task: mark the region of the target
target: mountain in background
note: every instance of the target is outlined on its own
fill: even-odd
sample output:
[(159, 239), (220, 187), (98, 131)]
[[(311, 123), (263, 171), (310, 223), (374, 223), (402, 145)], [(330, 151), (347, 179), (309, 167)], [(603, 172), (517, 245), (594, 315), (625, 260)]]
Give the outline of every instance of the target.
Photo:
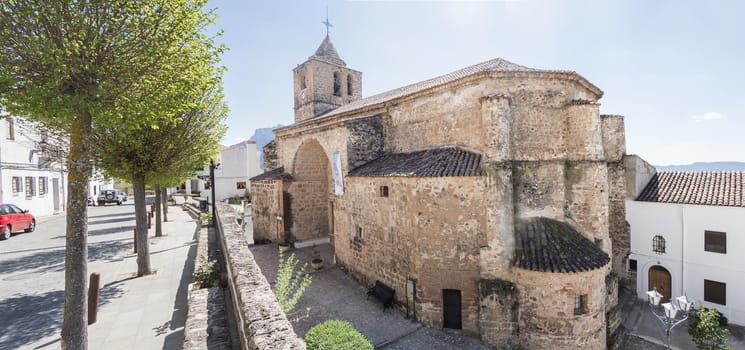
[(692, 164), (682, 165), (675, 165), (661, 166), (655, 165), (655, 168), (659, 171), (745, 171), (745, 162), (697, 162)]
[(285, 126), (281, 124), (278, 124), (274, 126), (269, 128), (260, 128), (256, 129), (254, 135), (248, 140), (252, 140), (256, 142), (256, 148), (259, 153), (259, 163), (261, 169), (265, 168), (264, 167), (264, 160), (263, 147), (274, 139), (275, 135), (273, 134), (272, 130)]

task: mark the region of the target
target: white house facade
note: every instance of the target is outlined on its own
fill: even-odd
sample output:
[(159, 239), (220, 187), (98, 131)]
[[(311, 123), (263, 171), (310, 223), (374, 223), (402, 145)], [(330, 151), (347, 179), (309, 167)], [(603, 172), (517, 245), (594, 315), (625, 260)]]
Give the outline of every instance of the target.
[(717, 309), (733, 323), (745, 326), (745, 299), (739, 297), (745, 294), (745, 205), (745, 172), (662, 172), (655, 174), (635, 200), (626, 200), (627, 219), (631, 230), (631, 253), (628, 260), (628, 268), (637, 274), (637, 297), (647, 299), (646, 291), (656, 288), (667, 298), (685, 294), (699, 305)]
[[(261, 173), (259, 166), (259, 159), (255, 141), (247, 140), (228, 147), (221, 146), (219, 159), (215, 171), (215, 196), (217, 201), (222, 201), (235, 196), (243, 197), (247, 191), (250, 191), (250, 186), (249, 179)], [(190, 179), (185, 182), (183, 189), (187, 194), (198, 194), (204, 198), (210, 198), (211, 194), (211, 189), (209, 181), (209, 164), (194, 178)]]
[(66, 172), (60, 161), (49, 156), (48, 148), (50, 144), (48, 136), (23, 119), (16, 117), (4, 116), (0, 124), (0, 202), (14, 204), (22, 209), (26, 209), (36, 216), (45, 216), (64, 212), (66, 193)]

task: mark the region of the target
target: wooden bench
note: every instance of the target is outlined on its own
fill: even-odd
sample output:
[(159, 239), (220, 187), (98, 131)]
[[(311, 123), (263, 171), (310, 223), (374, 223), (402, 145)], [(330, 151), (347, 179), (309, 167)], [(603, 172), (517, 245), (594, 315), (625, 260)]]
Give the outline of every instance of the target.
[(383, 303), (383, 311), (388, 307), (392, 306), (394, 299), (395, 294), (395, 290), (378, 280), (376, 280), (374, 287), (369, 289), (367, 293), (368, 299), (371, 295)]

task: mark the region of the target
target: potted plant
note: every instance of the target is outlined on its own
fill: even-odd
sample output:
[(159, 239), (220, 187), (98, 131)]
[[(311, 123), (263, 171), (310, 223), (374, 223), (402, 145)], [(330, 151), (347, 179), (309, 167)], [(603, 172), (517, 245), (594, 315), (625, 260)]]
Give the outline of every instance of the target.
[(284, 253), (291, 249), (291, 245), (289, 242), (285, 241), (282, 241), (278, 243), (278, 244), (280, 252)]
[(323, 265), (323, 260), (321, 256), (319, 251), (316, 248), (315, 244), (314, 244), (311, 251), (311, 265), (314, 269), (319, 270)]

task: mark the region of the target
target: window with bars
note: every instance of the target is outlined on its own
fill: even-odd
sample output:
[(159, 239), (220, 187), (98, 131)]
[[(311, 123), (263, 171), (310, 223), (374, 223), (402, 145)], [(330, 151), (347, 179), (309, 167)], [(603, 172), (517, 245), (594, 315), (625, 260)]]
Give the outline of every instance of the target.
[(12, 191), (15, 195), (15, 193), (20, 193), (22, 190), (22, 178), (20, 177), (15, 176), (13, 177), (12, 178)]
[(25, 194), (26, 198), (30, 198), (34, 196), (35, 194), (34, 182), (34, 178), (32, 177), (25, 177)]
[(653, 251), (658, 254), (664, 254), (666, 251), (666, 243), (664, 238), (660, 235), (655, 235), (653, 238)]
[(582, 315), (586, 313), (587, 311), (587, 297), (586, 293), (581, 295), (574, 295), (574, 307), (573, 311), (574, 315)]
[(39, 177), (38, 186), (39, 191), (39, 195), (43, 195), (47, 193), (47, 177)]
[(237, 182), (236, 185), (237, 189), (246, 189), (246, 182), (244, 181), (240, 181), (242, 182)]
[(726, 246), (726, 232), (711, 231), (705, 230), (705, 251), (725, 254), (727, 253)]
[(388, 186), (380, 186), (380, 197), (388, 197), (389, 195), (389, 190)]

